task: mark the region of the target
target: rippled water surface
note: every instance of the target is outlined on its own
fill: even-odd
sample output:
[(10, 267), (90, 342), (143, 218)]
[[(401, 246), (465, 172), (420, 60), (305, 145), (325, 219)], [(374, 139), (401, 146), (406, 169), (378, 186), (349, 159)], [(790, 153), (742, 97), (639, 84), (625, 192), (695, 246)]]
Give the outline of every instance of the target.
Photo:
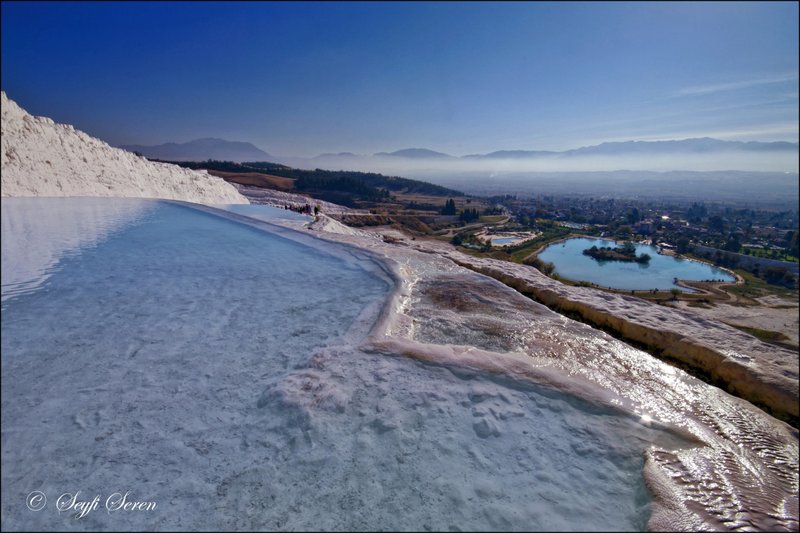
[[(643, 451), (654, 444), (668, 446), (670, 438), (640, 420), (548, 388), (495, 375), (418, 361), (400, 355), (367, 353), (359, 347), (390, 287), (369, 260), (343, 248), (304, 245), (274, 234), (176, 204), (142, 201), (60, 199), (19, 201), (3, 199), (2, 434), (2, 529), (348, 529), (641, 530), (650, 516), (650, 499), (642, 477)], [(61, 493), (79, 491), (90, 498), (130, 490), (134, 499), (158, 502), (157, 513), (109, 514), (103, 509), (80, 519), (56, 511), (54, 501)], [(25, 507), (25, 496), (37, 489), (51, 498), (49, 506), (36, 514)], [(442, 323), (429, 335), (444, 343), (464, 336)]]

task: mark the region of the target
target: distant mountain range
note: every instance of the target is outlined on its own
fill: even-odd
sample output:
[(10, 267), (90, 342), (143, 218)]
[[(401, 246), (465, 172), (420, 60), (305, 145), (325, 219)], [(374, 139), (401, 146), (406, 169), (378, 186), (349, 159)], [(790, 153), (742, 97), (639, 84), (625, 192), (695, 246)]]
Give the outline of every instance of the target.
[(798, 144), (786, 142), (726, 141), (706, 137), (680, 140), (660, 141), (641, 141), (609, 142), (562, 152), (563, 155), (573, 156), (592, 155), (664, 154), (677, 153), (701, 153), (734, 151), (765, 152), (791, 150), (798, 151)]
[(119, 147), (132, 152), (137, 152), (150, 159), (157, 159), (169, 161), (204, 161), (209, 159), (239, 162), (248, 161), (267, 161), (274, 157), (248, 142), (238, 142), (215, 138), (203, 138), (183, 143), (169, 143), (151, 146), (135, 145), (124, 145)]
[(414, 176), (413, 171), (426, 172), (423, 176), (434, 176), (430, 172), (459, 169), (459, 171), (505, 169), (532, 170), (606, 170), (623, 169), (660, 170), (721, 170), (726, 168), (744, 170), (784, 170), (795, 171), (799, 144), (788, 142), (725, 141), (706, 137), (666, 141), (636, 141), (610, 142), (561, 151), (525, 150), (501, 150), (483, 154), (455, 156), (425, 148), (410, 148), (367, 155), (348, 152), (326, 153), (309, 158), (272, 155), (247, 142), (236, 142), (212, 138), (199, 139), (185, 143), (168, 143), (154, 146), (126, 145), (120, 148), (141, 153), (147, 158), (171, 161), (205, 161), (209, 159), (238, 162), (274, 162), (305, 169), (354, 170)]
[(324, 153), (316, 156), (312, 159), (332, 158), (341, 157), (357, 157), (357, 155), (353, 153), (349, 152), (342, 152), (338, 153)]
[(451, 155), (423, 148), (409, 148), (387, 153), (388, 152), (381, 152), (374, 154), (377, 157), (398, 157), (418, 159), (425, 159), (429, 158), (442, 159), (451, 159), (455, 157)]
[(355, 154), (348, 152), (333, 154), (321, 154), (312, 158), (290, 157), (277, 157), (272, 160), (298, 168), (322, 168), (332, 170), (356, 170), (394, 174), (427, 179), (441, 175), (450, 176), (467, 172), (480, 172), (488, 175), (518, 171), (597, 171), (631, 169), (658, 171), (681, 170), (709, 171), (714, 170), (775, 171), (797, 171), (798, 144), (790, 142), (748, 142), (723, 140), (705, 137), (666, 141), (635, 141), (609, 142), (560, 151), (536, 150), (505, 150), (457, 156), (425, 148), (417, 147), (371, 154)]
[[(727, 141), (705, 137), (680, 140), (660, 141), (636, 141), (610, 142), (562, 151), (504, 150), (483, 154), (473, 154), (459, 157), (462, 159), (515, 159), (538, 158), (566, 158), (586, 156), (653, 155), (659, 154), (690, 153), (700, 154), (704, 153), (737, 151), (754, 152), (798, 151), (798, 144), (786, 142), (755, 142)], [(375, 157), (401, 157), (413, 159), (434, 159), (457, 158), (454, 156), (422, 148), (411, 148), (388, 153), (382, 152), (374, 154)]]
[(516, 159), (525, 158), (548, 157), (559, 155), (559, 152), (549, 151), (537, 151), (515, 150), (502, 150), (484, 154), (474, 154), (463, 156), (464, 159)]

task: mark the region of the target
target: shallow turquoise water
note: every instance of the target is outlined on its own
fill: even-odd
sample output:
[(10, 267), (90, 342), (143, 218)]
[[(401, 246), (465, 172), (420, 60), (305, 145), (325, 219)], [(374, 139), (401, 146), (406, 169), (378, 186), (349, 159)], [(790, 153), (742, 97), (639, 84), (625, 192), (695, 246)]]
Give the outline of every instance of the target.
[[(3, 529), (307, 530), (446, 529), (487, 530), (642, 530), (648, 519), (650, 500), (642, 479), (642, 450), (661, 437), (637, 420), (551, 389), (477, 372), (360, 351), (356, 346), (365, 310), (381, 304), (389, 287), (347, 253), (301, 245), (277, 235), (179, 205), (144, 200), (72, 199), (12, 201), (3, 200), (4, 294), (1, 343), (3, 426), (2, 467)], [(158, 514), (107, 514), (104, 508), (81, 519), (53, 508), (58, 495), (79, 490), (86, 499), (130, 490), (137, 500), (158, 502)], [(36, 489), (48, 495), (50, 506), (38, 513), (27, 510), (24, 497)], [(442, 341), (465, 338), (463, 332), (455, 332)]]
[(719, 268), (700, 262), (658, 254), (657, 248), (653, 246), (637, 245), (636, 254), (648, 253), (652, 260), (646, 264), (616, 261), (599, 261), (582, 254), (583, 250), (593, 246), (603, 247), (614, 246), (614, 242), (602, 239), (574, 238), (552, 244), (539, 254), (540, 260), (554, 263), (557, 275), (573, 280), (591, 282), (603, 287), (628, 290), (646, 290), (655, 289), (666, 290), (676, 287), (674, 279), (701, 281), (706, 280), (714, 280), (735, 281), (732, 276)]

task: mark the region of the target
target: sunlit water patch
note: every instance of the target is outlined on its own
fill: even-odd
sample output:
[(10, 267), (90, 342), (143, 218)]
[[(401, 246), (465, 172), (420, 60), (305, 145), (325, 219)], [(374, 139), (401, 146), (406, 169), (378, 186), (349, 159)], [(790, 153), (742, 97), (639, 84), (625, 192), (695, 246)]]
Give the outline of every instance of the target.
[(615, 247), (615, 242), (603, 239), (573, 238), (550, 245), (537, 256), (543, 261), (554, 263), (557, 275), (573, 280), (590, 282), (600, 286), (626, 290), (649, 290), (653, 289), (666, 290), (676, 287), (674, 279), (702, 281), (706, 280), (735, 281), (735, 278), (723, 270), (701, 262), (659, 254), (656, 246), (636, 245), (636, 256), (646, 253), (651, 256), (651, 260), (645, 263), (598, 260), (581, 253), (592, 246), (603, 247)]

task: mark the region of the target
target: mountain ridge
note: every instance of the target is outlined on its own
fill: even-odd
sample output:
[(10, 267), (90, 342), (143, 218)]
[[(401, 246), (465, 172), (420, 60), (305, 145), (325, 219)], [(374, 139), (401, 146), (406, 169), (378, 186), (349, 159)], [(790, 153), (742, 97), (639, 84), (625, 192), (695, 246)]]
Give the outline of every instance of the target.
[(242, 141), (229, 141), (224, 139), (212, 137), (205, 137), (182, 143), (170, 142), (157, 145), (121, 145), (120, 148), (130, 151), (139, 153), (149, 158), (170, 161), (202, 161), (210, 159), (240, 162), (250, 160), (266, 160), (274, 157), (270, 154), (260, 149), (251, 143)]
[(413, 148), (397, 150), (392, 152), (378, 152), (374, 156), (389, 156), (418, 159), (423, 158), (494, 159), (511, 159), (549, 157), (567, 158), (588, 155), (611, 155), (653, 153), (674, 153), (678, 152), (701, 153), (720, 151), (771, 151), (798, 150), (798, 144), (785, 141), (729, 141), (708, 137), (671, 140), (646, 141), (642, 140), (612, 141), (560, 151), (542, 150), (499, 150), (483, 154), (470, 154), (462, 156), (456, 156), (424, 148)]
[(379, 157), (384, 157), (389, 156), (394, 157), (415, 158), (413, 159), (426, 158), (433, 158), (440, 159), (457, 157), (451, 155), (425, 148), (408, 148), (389, 152), (379, 152), (373, 155)]
[(378, 152), (371, 155), (365, 155), (344, 151), (336, 153), (322, 153), (312, 157), (295, 157), (289, 158), (273, 155), (246, 141), (233, 141), (212, 137), (205, 137), (182, 143), (170, 142), (157, 145), (140, 145), (136, 144), (120, 145), (122, 149), (140, 153), (146, 157), (167, 161), (204, 161), (209, 159), (234, 162), (280, 160), (305, 161), (365, 159), (432, 160), (481, 160), (504, 159), (529, 160), (540, 159), (569, 159), (590, 156), (651, 155), (730, 153), (734, 152), (757, 153), (798, 151), (798, 143), (783, 141), (729, 141), (709, 137), (651, 141), (643, 140), (611, 141), (564, 150), (498, 150), (486, 153), (476, 153), (458, 156), (425, 148), (406, 148), (388, 152)]

